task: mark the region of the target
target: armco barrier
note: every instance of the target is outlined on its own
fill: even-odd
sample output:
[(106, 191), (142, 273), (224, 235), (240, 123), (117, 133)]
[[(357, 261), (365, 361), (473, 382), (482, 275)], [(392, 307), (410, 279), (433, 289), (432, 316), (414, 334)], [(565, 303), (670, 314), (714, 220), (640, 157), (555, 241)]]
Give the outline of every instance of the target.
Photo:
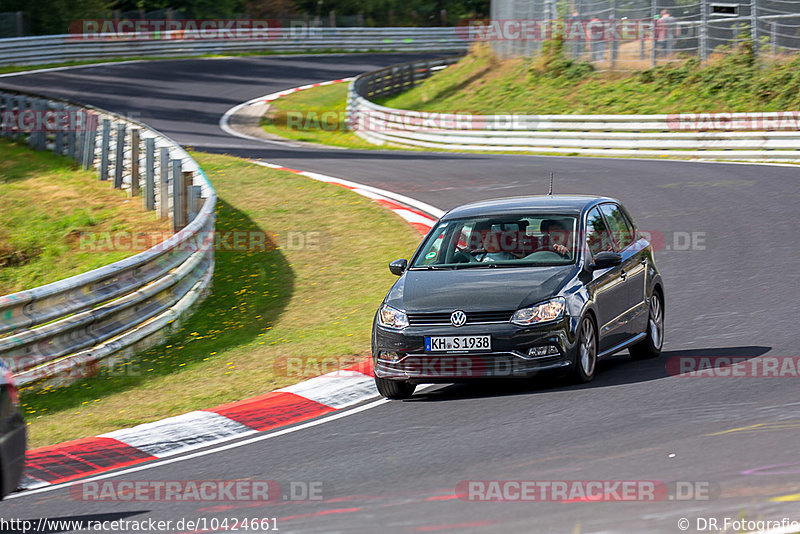
[[(198, 165), (177, 143), (145, 125), (102, 110), (18, 92), (0, 92), (0, 116), (4, 117), (2, 136), (27, 141), (32, 148), (46, 149), (75, 158), (83, 167), (96, 169), (100, 178), (134, 196), (142, 195), (143, 207), (171, 219), (174, 232), (169, 238), (146, 251), (104, 267), (43, 286), (0, 297), (0, 355), (10, 367), (20, 386), (42, 381), (66, 381), (95, 372), (97, 368), (164, 338), (170, 324), (176, 324), (209, 287), (214, 267), (214, 232), (216, 193)], [(82, 117), (69, 128), (53, 128), (58, 117)], [(22, 127), (12, 129), (9, 124)]]
[(299, 29), (287, 28), (270, 30), (266, 38), (210, 38), (184, 39), (180, 32), (144, 33), (102, 37), (102, 34), (73, 34), (0, 39), (0, 65), (28, 65), (109, 58), (186, 56), (260, 51), (281, 52), (300, 52), (320, 50), (335, 50), (359, 52), (372, 51), (465, 51), (470, 43), (453, 27), (434, 27), (430, 28), (307, 28)]
[(800, 160), (800, 112), (661, 115), (483, 115), (449, 114), (400, 110), (379, 105), (371, 100), (407, 90), (434, 71), (455, 62), (457, 57), (445, 60), (404, 63), (358, 76), (351, 82), (348, 98), (348, 123), (357, 135), (372, 143), (454, 150), (480, 151), (529, 152), (613, 156), (666, 156), (734, 160)]

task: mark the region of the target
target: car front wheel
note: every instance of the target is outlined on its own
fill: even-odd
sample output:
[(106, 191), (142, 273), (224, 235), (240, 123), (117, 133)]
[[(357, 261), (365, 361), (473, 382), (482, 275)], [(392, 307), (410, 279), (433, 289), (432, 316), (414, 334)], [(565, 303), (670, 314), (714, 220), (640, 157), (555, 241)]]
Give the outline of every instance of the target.
[(663, 301), (659, 292), (655, 291), (649, 301), (649, 315), (645, 339), (633, 345), (629, 348), (629, 352), (634, 359), (646, 359), (658, 357), (660, 355), (663, 343), (664, 331), (664, 320)]
[(376, 377), (375, 382), (379, 393), (384, 397), (388, 399), (395, 400), (407, 399), (411, 397), (415, 389), (416, 385), (405, 381), (383, 379)]
[(591, 317), (587, 316), (582, 319), (579, 330), (578, 351), (574, 373), (575, 382), (582, 383), (590, 382), (594, 377), (597, 360), (597, 338), (594, 323)]

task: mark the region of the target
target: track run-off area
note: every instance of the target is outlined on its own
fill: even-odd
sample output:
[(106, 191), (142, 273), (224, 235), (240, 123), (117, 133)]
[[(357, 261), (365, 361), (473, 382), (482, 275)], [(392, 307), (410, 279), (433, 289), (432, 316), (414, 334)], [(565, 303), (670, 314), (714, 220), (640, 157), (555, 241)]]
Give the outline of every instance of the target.
[[(445, 210), (468, 201), (547, 192), (550, 171), (555, 175), (555, 192), (616, 196), (630, 210), (640, 229), (653, 234), (666, 294), (666, 342), (660, 359), (633, 362), (625, 352), (600, 362), (598, 376), (587, 386), (570, 386), (545, 379), (528, 383), (447, 385), (425, 388), (407, 402), (372, 401), (305, 423), (177, 457), (103, 475), (104, 480), (270, 480), (315, 484), (322, 488), (321, 499), (271, 502), (95, 502), (76, 499), (67, 485), (17, 495), (0, 505), (1, 517), (37, 520), (41, 517), (80, 520), (171, 520), (190, 519), (276, 518), (281, 532), (325, 533), (486, 532), (683, 532), (680, 521), (688, 518), (689, 532), (708, 531), (708, 519), (737, 519), (800, 520), (800, 377), (675, 377), (666, 364), (672, 357), (695, 356), (758, 358), (800, 356), (797, 311), (800, 298), (800, 272), (795, 261), (799, 230), (800, 166), (627, 159), (343, 150), (233, 137), (219, 127), (220, 118), (232, 107), (256, 97), (301, 85), (352, 76), (384, 66), (429, 56), (398, 54), (349, 55), (221, 58), (121, 63), (0, 77), (0, 86), (59, 97), (130, 115), (195, 150), (223, 153), (324, 174), (404, 195)], [(651, 502), (467, 502), (454, 495), (459, 482), (474, 480), (662, 481), (669, 487), (709, 488), (708, 495), (669, 495)]]

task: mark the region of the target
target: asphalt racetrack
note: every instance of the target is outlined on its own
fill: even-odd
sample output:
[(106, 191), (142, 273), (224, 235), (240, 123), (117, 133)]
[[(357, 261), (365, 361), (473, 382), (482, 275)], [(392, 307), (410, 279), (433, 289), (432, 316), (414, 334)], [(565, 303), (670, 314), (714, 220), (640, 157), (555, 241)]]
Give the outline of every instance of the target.
[[(621, 199), (642, 229), (662, 238), (656, 256), (666, 290), (666, 342), (661, 359), (635, 362), (624, 352), (601, 362), (595, 382), (580, 387), (549, 381), (520, 384), (441, 385), (424, 390), (405, 402), (370, 402), (314, 424), (221, 450), (146, 465), (108, 480), (180, 480), (247, 479), (321, 483), (323, 500), (283, 500), (256, 506), (246, 502), (86, 502), (73, 499), (66, 487), (18, 495), (0, 504), (3, 518), (157, 519), (276, 517), (280, 531), (304, 533), (517, 532), (681, 532), (680, 519), (688, 519), (688, 532), (707, 531), (708, 519), (717, 519), (720, 531), (725, 518), (800, 520), (800, 377), (676, 377), (668, 373), (666, 362), (678, 356), (735, 356), (749, 358), (798, 356), (800, 280), (797, 258), (800, 167), (645, 160), (317, 149), (231, 137), (218, 127), (220, 117), (232, 106), (255, 97), (299, 85), (349, 76), (422, 56), (365, 54), (315, 57), (254, 57), (126, 63), (0, 78), (0, 86), (71, 99), (133, 116), (194, 149), (237, 155), (344, 178), (398, 192), (444, 209), (472, 200), (546, 192), (549, 173), (555, 172), (555, 192), (607, 195)], [(472, 480), (664, 481), (671, 493), (654, 502), (469, 502), (453, 497), (458, 482)], [(675, 483), (692, 493), (676, 494)]]

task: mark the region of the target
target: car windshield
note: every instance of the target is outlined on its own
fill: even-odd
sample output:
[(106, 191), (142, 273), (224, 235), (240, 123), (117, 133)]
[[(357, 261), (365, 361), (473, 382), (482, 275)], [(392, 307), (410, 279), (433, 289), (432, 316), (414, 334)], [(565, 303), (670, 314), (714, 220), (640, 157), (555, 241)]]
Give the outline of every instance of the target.
[(441, 222), (431, 230), (411, 266), (412, 269), (542, 266), (563, 265), (573, 263), (576, 257), (575, 236), (577, 220), (575, 216), (559, 214), (532, 214), (522, 215), (492, 216), (449, 220)]

